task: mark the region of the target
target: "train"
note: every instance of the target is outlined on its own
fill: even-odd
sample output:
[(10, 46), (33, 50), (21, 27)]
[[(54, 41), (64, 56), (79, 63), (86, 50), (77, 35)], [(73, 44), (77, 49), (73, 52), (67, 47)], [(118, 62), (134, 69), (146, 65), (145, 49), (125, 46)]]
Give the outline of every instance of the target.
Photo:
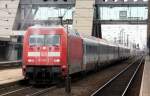
[(39, 27), (33, 27), (33, 26), (28, 28), (24, 36), (23, 45), (23, 63), (22, 67), (23, 75), (26, 80), (30, 80), (36, 82), (52, 82), (56, 80), (57, 79), (61, 79), (66, 78), (68, 70), (69, 70), (69, 75), (81, 72), (87, 72), (92, 70), (96, 70), (98, 68), (102, 68), (111, 64), (111, 62), (124, 59), (131, 57), (131, 52), (130, 48), (108, 42), (105, 40), (94, 37), (83, 37), (77, 32), (71, 29), (62, 27), (63, 26)]

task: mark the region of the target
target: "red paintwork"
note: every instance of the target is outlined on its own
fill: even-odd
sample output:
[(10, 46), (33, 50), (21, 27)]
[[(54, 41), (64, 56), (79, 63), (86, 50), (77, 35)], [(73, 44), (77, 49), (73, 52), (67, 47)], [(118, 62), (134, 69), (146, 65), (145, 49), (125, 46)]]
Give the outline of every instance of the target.
[[(68, 38), (68, 46), (67, 43), (67, 34), (66, 30), (62, 27), (43, 27), (39, 28), (30, 27), (27, 31), (24, 36), (23, 51), (23, 71), (24, 75), (25, 73), (26, 66), (30, 66), (28, 65), (35, 66), (59, 66), (63, 69), (62, 74), (64, 76), (66, 75), (67, 67), (67, 45), (69, 48), (69, 59), (71, 66), (72, 67), (70, 67), (72, 71), (71, 73), (73, 73), (79, 71), (78, 69), (82, 70), (80, 69), (82, 68), (83, 52), (83, 46), (81, 37), (73, 35), (69, 35)], [(30, 47), (29, 44), (29, 36), (32, 34), (36, 34), (34, 33), (39, 34), (57, 34), (61, 35), (60, 40), (60, 47), (59, 45), (56, 49), (55, 46), (38, 46)], [(60, 50), (60, 57), (48, 57), (48, 51), (51, 52), (59, 52)], [(40, 52), (40, 57), (28, 57), (28, 52)], [(60, 62), (58, 63), (52, 61), (56, 58), (60, 58)], [(28, 59), (34, 59), (35, 62), (30, 63), (29, 64)], [(45, 47), (47, 48), (43, 50), (43, 47)]]

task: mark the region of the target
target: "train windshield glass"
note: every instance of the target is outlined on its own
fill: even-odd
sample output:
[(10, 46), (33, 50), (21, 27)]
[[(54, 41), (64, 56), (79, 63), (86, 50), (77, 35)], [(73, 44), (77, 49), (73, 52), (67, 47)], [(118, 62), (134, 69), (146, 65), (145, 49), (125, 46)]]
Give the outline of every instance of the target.
[(60, 45), (60, 35), (42, 35), (38, 34), (34, 34), (30, 36), (29, 39), (29, 45), (32, 46), (56, 46)]
[(33, 34), (35, 35), (31, 35), (29, 41), (30, 46), (42, 46), (44, 43), (44, 35), (41, 35), (37, 34), (39, 35)]
[(46, 45), (55, 46), (53, 45), (58, 46), (60, 43), (60, 36), (58, 35), (45, 35), (45, 45)]

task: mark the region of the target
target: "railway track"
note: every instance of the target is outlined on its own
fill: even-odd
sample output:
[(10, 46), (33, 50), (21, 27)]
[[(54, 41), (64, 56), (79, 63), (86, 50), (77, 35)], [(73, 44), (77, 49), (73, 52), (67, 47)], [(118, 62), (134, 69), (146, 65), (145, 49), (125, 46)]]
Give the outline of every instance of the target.
[[(66, 96), (65, 91), (64, 93), (64, 88), (62, 88), (58, 89), (57, 87), (53, 86), (42, 88), (36, 88), (32, 86), (26, 85), (27, 86), (22, 86), (19, 84), (15, 85), (7, 86), (6, 88), (0, 89), (0, 96)], [(124, 61), (127, 63), (128, 61), (128, 64), (125, 66), (128, 66), (129, 68), (136, 63), (134, 62), (138, 59), (135, 59), (132, 58), (127, 61)], [(111, 93), (111, 95), (107, 94), (109, 95), (105, 94), (107, 95), (104, 94), (100, 95), (92, 95), (95, 96), (122, 96), (120, 95), (112, 95), (112, 92), (105, 92), (107, 93)], [(73, 86), (77, 86), (76, 83), (77, 82), (73, 83)], [(88, 95), (80, 95), (83, 96), (90, 96)], [(120, 72), (121, 74), (120, 70), (117, 74)], [(129, 63), (131, 63), (132, 61), (132, 64)], [(104, 83), (101, 85), (102, 86)], [(72, 95), (75, 96), (77, 95)], [(133, 59), (133, 61), (131, 60)], [(136, 66), (138, 66), (137, 64)], [(2, 88), (1, 86), (0, 88)], [(77, 92), (76, 90), (75, 92)], [(92, 90), (91, 92), (93, 92)], [(80, 80), (79, 81), (80, 83)]]
[[(81, 81), (82, 81), (82, 79), (77, 79), (79, 80), (72, 81), (72, 90), (71, 95), (69, 94), (69, 95), (70, 96), (89, 96), (91, 95), (87, 93), (89, 92), (85, 93), (84, 92), (84, 91), (79, 91), (83, 89), (80, 88), (84, 86), (83, 90), (84, 90), (84, 89), (86, 85), (84, 85), (86, 82), (86, 81), (90, 80), (89, 79), (85, 81), (83, 78), (83, 80), (84, 82), (80, 82)], [(68, 94), (67, 94), (63, 91), (66, 89), (62, 88), (60, 89), (58, 89), (53, 91), (47, 92), (47, 93), (43, 95), (43, 94), (39, 96), (67, 96), (65, 95), (69, 96), (68, 95)], [(137, 58), (131, 58), (126, 61), (123, 62), (127, 64), (122, 65), (124, 66), (125, 67), (124, 65), (130, 65), (128, 64), (130, 61), (130, 63), (134, 61), (135, 60), (137, 60)], [(90, 76), (94, 74), (91, 73), (89, 74), (87, 74), (89, 75), (85, 77), (85, 78), (90, 77), (92, 77)], [(77, 83), (77, 81), (78, 83), (79, 81), (81, 86), (79, 88), (79, 90), (77, 86), (78, 86)], [(122, 64), (115, 64), (117, 65), (115, 66), (120, 65)], [(110, 95), (103, 95), (106, 96), (112, 96)], [(88, 83), (89, 87), (90, 87), (90, 86)], [(116, 67), (115, 69), (117, 70)], [(98, 81), (93, 81), (96, 82)], [(104, 82), (106, 81), (101, 81)], [(107, 80), (106, 78), (105, 80)], [(112, 75), (111, 76), (112, 78)], [(82, 84), (83, 83), (83, 86)]]
[(19, 87), (13, 90), (8, 89), (10, 90), (9, 91), (0, 93), (0, 96), (38, 96), (42, 94), (46, 94), (44, 93), (48, 92), (52, 90), (55, 90), (56, 88), (57, 87), (53, 86), (45, 88), (36, 88), (32, 86), (28, 86), (26, 87)]
[(106, 83), (97, 90), (92, 93), (91, 96), (127, 96), (127, 92), (130, 87), (131, 84), (136, 74), (139, 70), (140, 66), (143, 64), (144, 58), (144, 57), (139, 58), (141, 59), (136, 60), (127, 66), (126, 68), (116, 75)]
[(12, 68), (21, 67), (22, 60), (17, 60), (13, 61), (1, 61), (0, 64), (0, 70), (5, 69)]

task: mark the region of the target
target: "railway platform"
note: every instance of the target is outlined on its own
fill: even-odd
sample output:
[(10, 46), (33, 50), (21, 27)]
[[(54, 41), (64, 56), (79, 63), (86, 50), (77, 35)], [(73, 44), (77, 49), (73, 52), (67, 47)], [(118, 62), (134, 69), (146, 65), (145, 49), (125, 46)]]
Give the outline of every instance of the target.
[(19, 63), (23, 60), (14, 60), (12, 61), (0, 61), (0, 64), (4, 64), (15, 63)]
[(1, 85), (13, 82), (23, 79), (22, 73), (22, 69), (20, 68), (13, 68), (15, 69), (10, 69), (0, 70), (0, 85)]
[(150, 90), (149, 92), (150, 86), (150, 58), (148, 55), (145, 60), (145, 64), (144, 68), (142, 81), (141, 85), (140, 96), (150, 96)]

